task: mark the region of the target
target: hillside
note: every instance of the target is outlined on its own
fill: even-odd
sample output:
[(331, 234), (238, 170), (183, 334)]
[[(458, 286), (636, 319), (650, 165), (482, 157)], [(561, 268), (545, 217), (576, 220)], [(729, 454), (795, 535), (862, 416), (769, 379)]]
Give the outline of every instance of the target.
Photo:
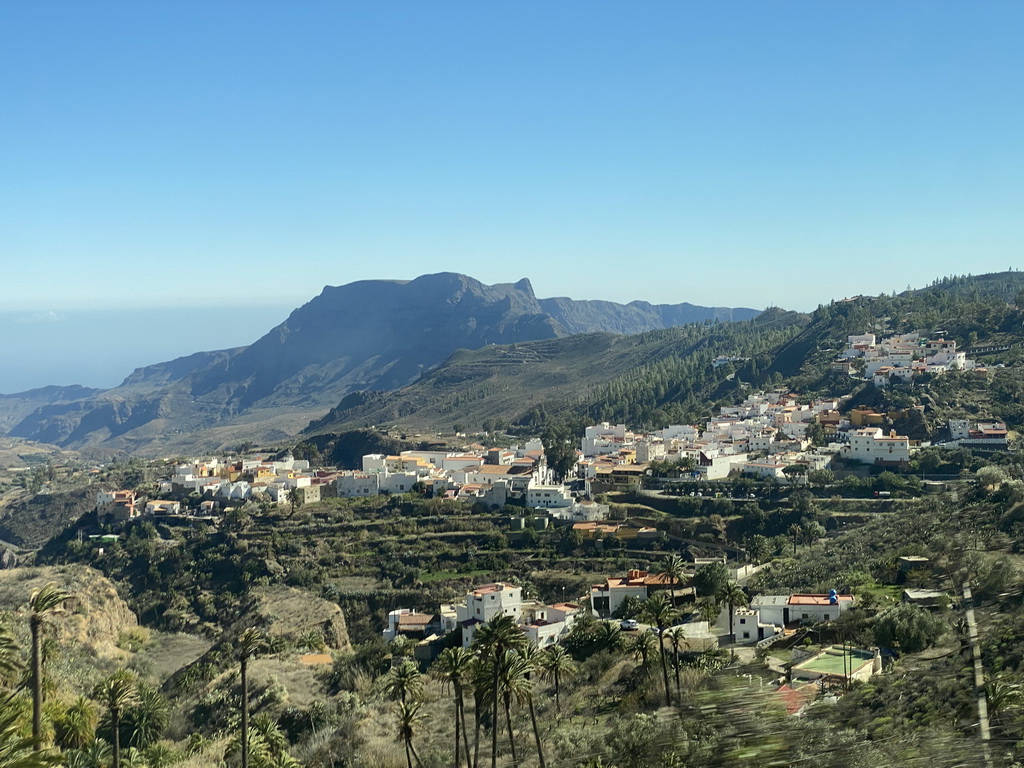
[(441, 273), (406, 281), (362, 281), (336, 287), (330, 286), (248, 347), (196, 354), (133, 371), (118, 387), (100, 392), (49, 389), (0, 398), (0, 426), (11, 435), (74, 448), (94, 447), (112, 454), (214, 448), (247, 440), (282, 441), (353, 390), (392, 390), (409, 384), (459, 350), (560, 338), (588, 332), (635, 333), (682, 323), (718, 319), (746, 319), (757, 314), (756, 310), (700, 307), (690, 304), (653, 306), (639, 301), (626, 306), (608, 302), (537, 299), (527, 278), (512, 284), (486, 285), (465, 275)]
[[(1018, 367), (1024, 335), (1024, 315), (1014, 301), (1024, 286), (1024, 274), (1012, 272), (936, 281), (931, 287), (899, 294), (847, 299), (821, 306), (809, 316), (771, 309), (752, 321), (718, 325), (688, 326), (630, 336), (592, 335), (459, 352), (422, 379), (394, 393), (362, 392), (348, 395), (327, 416), (311, 423), (305, 434), (324, 434), (373, 425), (398, 427), (402, 430), (450, 429), (457, 423), (473, 430), (493, 425), (539, 426), (553, 420), (625, 420), (638, 427), (658, 427), (674, 421), (691, 421), (710, 414), (720, 401), (735, 396), (743, 382), (755, 386), (782, 385), (800, 394), (845, 395), (860, 390), (856, 402), (901, 407), (923, 401), (931, 418), (992, 416), (1023, 427), (1020, 401), (1024, 386)], [(897, 387), (882, 394), (861, 381), (831, 372), (831, 365), (849, 336), (868, 331), (881, 335), (913, 331), (942, 335), (956, 341), (981, 363), (992, 365), (987, 381), (964, 375), (920, 382), (916, 395)], [(713, 369), (712, 360), (719, 354), (743, 359)], [(1010, 346), (1008, 350), (992, 352), (990, 348)]]
[[(712, 360), (719, 355), (744, 357), (772, 350), (798, 331), (807, 316), (774, 310), (755, 320), (730, 324), (693, 325), (626, 336), (603, 333), (457, 352), (444, 364), (415, 383), (393, 393), (360, 392), (349, 395), (324, 418), (311, 423), (305, 434), (322, 434), (371, 425), (396, 425), (404, 429), (450, 428), (456, 423), (477, 429), (489, 422), (514, 423), (539, 426), (551, 418), (601, 414), (630, 401), (637, 417), (657, 419), (655, 411), (664, 410), (665, 416), (711, 395), (730, 379), (731, 367), (712, 368)], [(657, 391), (652, 399), (637, 391), (649, 381)]]

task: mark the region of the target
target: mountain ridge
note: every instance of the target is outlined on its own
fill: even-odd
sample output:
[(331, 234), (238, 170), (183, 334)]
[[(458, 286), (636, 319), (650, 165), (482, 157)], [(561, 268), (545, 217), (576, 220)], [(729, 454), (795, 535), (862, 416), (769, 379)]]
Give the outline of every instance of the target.
[[(284, 435), (297, 430), (355, 390), (392, 390), (412, 383), (458, 350), (560, 338), (583, 332), (635, 333), (686, 322), (718, 321), (756, 316), (756, 309), (634, 303), (538, 299), (528, 278), (489, 286), (467, 275), (445, 271), (408, 280), (367, 280), (325, 288), (249, 346), (197, 353), (133, 370), (117, 388), (89, 392), (78, 398), (22, 400), (7, 404), (7, 433), (67, 447), (107, 446), (112, 450), (146, 450), (163, 438), (168, 448), (185, 443), (197, 433), (218, 433), (218, 439), (235, 439), (239, 434)], [(257, 425), (262, 419), (269, 425), (262, 431)], [(6, 408), (0, 395), (0, 414)]]

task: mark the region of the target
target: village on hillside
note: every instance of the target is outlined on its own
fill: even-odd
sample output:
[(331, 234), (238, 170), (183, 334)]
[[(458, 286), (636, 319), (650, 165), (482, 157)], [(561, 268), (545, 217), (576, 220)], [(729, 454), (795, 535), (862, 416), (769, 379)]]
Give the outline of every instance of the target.
[[(596, 552), (610, 542), (652, 554), (681, 545), (658, 521), (612, 514), (608, 495), (622, 493), (737, 498), (740, 479), (744, 489), (799, 488), (835, 479), (836, 471), (861, 474), (872, 469), (906, 470), (914, 453), (929, 445), (882, 427), (902, 415), (863, 408), (843, 409), (840, 399), (804, 400), (781, 390), (753, 393), (699, 425), (680, 424), (646, 432), (607, 422), (587, 426), (562, 473), (550, 466), (544, 444), (537, 438), (512, 447), (469, 446), (363, 455), (360, 469), (348, 470), (317, 466), (291, 456), (212, 457), (180, 463), (159, 483), (152, 499), (126, 489), (99, 492), (96, 519), (106, 532), (134, 518), (216, 522), (230, 509), (251, 501), (297, 508), (329, 499), (358, 499), (414, 493), (422, 497), (465, 503), (475, 509), (506, 512), (510, 532), (526, 532), (562, 528)], [(849, 593), (745, 595), (742, 585), (762, 567), (739, 550), (685, 547), (686, 559), (661, 571), (636, 568), (608, 576), (585, 593), (545, 604), (509, 581), (476, 585), (458, 602), (438, 605), (433, 612), (397, 607), (386, 615), (384, 638), (404, 637), (413, 643), (417, 660), (426, 666), (455, 637), (468, 649), (478, 628), (498, 616), (509, 616), (539, 649), (567, 640), (579, 623), (607, 622), (628, 633), (653, 632), (691, 650), (768, 654), (771, 647), (795, 648), (811, 626), (834, 620), (857, 602)], [(975, 368), (954, 343), (906, 334), (877, 341), (872, 333), (852, 337), (837, 366), (880, 387), (921, 374)], [(883, 662), (877, 648), (826, 647), (809, 654), (796, 649), (781, 674), (778, 691), (790, 712), (803, 708), (824, 687), (841, 687), (881, 671)], [(1005, 451), (1008, 433), (1003, 423), (952, 420), (943, 446)], [(699, 611), (694, 583), (711, 572), (739, 591), (712, 610)], [(659, 594), (681, 618), (668, 627), (637, 620), (649, 598)], [(946, 596), (929, 590), (906, 589), (903, 600), (925, 606), (941, 605)], [(928, 566), (910, 554), (900, 560), (903, 572)]]

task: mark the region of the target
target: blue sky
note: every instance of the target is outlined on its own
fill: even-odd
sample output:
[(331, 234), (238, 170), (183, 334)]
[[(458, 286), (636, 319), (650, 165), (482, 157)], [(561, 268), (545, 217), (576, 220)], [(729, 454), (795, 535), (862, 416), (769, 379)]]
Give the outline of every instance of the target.
[[(0, 5), (0, 100), (0, 257), (4, 266), (2, 310), (32, 313), (119, 307), (296, 306), (329, 284), (451, 270), (496, 283), (530, 277), (539, 295), (805, 309), (846, 295), (898, 290), (950, 273), (977, 273), (1021, 267), (1024, 188), (1024, 50), (1020, 45), (1024, 4), (922, 2), (480, 3), (468, 2), (7, 3)], [(278, 320), (236, 334), (249, 343)]]

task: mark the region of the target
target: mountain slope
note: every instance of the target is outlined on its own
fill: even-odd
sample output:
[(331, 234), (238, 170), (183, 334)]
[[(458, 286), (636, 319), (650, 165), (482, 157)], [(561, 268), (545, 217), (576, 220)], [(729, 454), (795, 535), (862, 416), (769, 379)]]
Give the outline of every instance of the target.
[(326, 416), (309, 424), (307, 435), (340, 432), (369, 425), (395, 425), (410, 431), (432, 428), (449, 428), (456, 422), (475, 429), (487, 422), (538, 424), (550, 416), (603, 418), (628, 401), (635, 419), (672, 418), (701, 398), (710, 398), (727, 380), (733, 368), (711, 366), (718, 355), (747, 356), (771, 351), (800, 331), (808, 316), (774, 309), (758, 320), (729, 324), (684, 326), (629, 336), (606, 333), (590, 334), (454, 353), (446, 362), (410, 386), (394, 392), (361, 392), (348, 395)]
[(0, 394), (0, 434), (5, 434), (13, 427), (18, 424), (34, 411), (42, 406), (54, 403), (77, 401), (99, 394), (102, 390), (75, 385), (65, 387), (49, 386), (11, 394)]
[(540, 306), (571, 334), (603, 331), (628, 335), (654, 330), (710, 320), (728, 322), (748, 320), (758, 315), (758, 311), (744, 308), (704, 307), (685, 303), (677, 305), (653, 305), (646, 302), (636, 301), (623, 305), (612, 302), (587, 300), (578, 301), (562, 297), (540, 300)]
[(111, 450), (166, 451), (193, 446), (213, 447), (246, 439), (281, 440), (354, 390), (389, 390), (408, 385), (459, 350), (560, 338), (572, 333), (605, 330), (624, 333), (657, 328), (691, 318), (700, 320), (756, 314), (754, 310), (697, 307), (688, 304), (656, 306), (644, 303), (577, 302), (567, 299), (539, 300), (526, 278), (514, 284), (485, 285), (463, 274), (441, 273), (406, 281), (362, 281), (326, 289), (249, 347), (200, 353), (134, 371), (119, 387), (78, 398), (41, 401), (29, 414), (10, 405), (9, 434), (70, 447), (102, 446)]
[[(755, 386), (784, 385), (801, 394), (841, 395), (865, 389), (861, 399), (877, 396), (871, 404), (898, 407), (925, 400), (928, 415), (1004, 419), (1014, 427), (1024, 427), (1024, 376), (1024, 307), (1015, 303), (1024, 285), (1024, 273), (1006, 273), (940, 280), (927, 288), (898, 294), (840, 300), (823, 306), (807, 317), (770, 309), (751, 322), (679, 328), (626, 337), (597, 335), (459, 353), (415, 384), (392, 393), (354, 393), (306, 430), (311, 435), (339, 432), (369, 425), (394, 425), (406, 430), (450, 429), (455, 422), (478, 429), (486, 422), (536, 424), (552, 418), (627, 421), (637, 426), (658, 426), (679, 419), (699, 418), (711, 410), (714, 400), (735, 394), (735, 381), (727, 378), (734, 370), (738, 380)], [(831, 366), (851, 335), (872, 332), (882, 336), (913, 330), (953, 339), (981, 362), (994, 366), (987, 381), (974, 375), (949, 375), (915, 393), (896, 387), (880, 394), (861, 380), (833, 373)], [(710, 363), (717, 354), (745, 358), (715, 370)]]

